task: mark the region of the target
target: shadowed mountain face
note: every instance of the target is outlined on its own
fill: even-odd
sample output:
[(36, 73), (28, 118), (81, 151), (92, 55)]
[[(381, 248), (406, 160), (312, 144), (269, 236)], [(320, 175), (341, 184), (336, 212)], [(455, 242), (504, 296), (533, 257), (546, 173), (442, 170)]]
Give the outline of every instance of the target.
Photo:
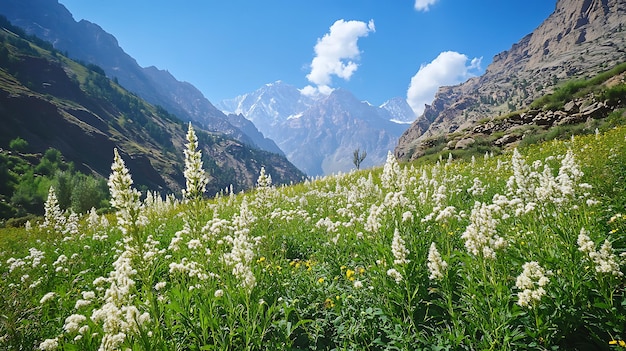
[(402, 116), (402, 101), (410, 112), (405, 100), (389, 103), (389, 109), (373, 106), (354, 97), (349, 91), (341, 89), (336, 90), (328, 96), (311, 97), (304, 95), (295, 87), (279, 81), (264, 86), (254, 92), (221, 102), (217, 105), (224, 110), (240, 114), (253, 121), (263, 133), (275, 141), (285, 153), (290, 161), (310, 176), (325, 175), (340, 172), (347, 172), (354, 168), (352, 152), (356, 149), (365, 150), (368, 154), (361, 166), (366, 167), (383, 164), (389, 151), (393, 149), (406, 125), (393, 122), (390, 120), (405, 120), (414, 114), (411, 110), (410, 116)]
[[(29, 41), (15, 28), (2, 19), (0, 23), (0, 119), (3, 123), (0, 133), (0, 147), (6, 148), (13, 139), (20, 137), (26, 140), (32, 153), (42, 153), (49, 148), (56, 148), (81, 171), (108, 177), (113, 157), (113, 148), (118, 148), (133, 176), (136, 186), (153, 190), (178, 193), (185, 186), (183, 153), (187, 124), (162, 108), (151, 105), (107, 78), (97, 66), (84, 66), (65, 57), (57, 51), (45, 49), (47, 43)], [(282, 156), (257, 149), (221, 134), (197, 131), (205, 168), (210, 174), (209, 193), (216, 193), (232, 184), (236, 191), (253, 187), (263, 165), (276, 183), (287, 183), (300, 181), (304, 175)]]
[(469, 126), (479, 120), (504, 114), (527, 106), (535, 99), (552, 91), (557, 84), (578, 77), (589, 77), (623, 62), (626, 56), (626, 0), (558, 0), (554, 11), (539, 27), (516, 43), (509, 50), (496, 55), (483, 76), (475, 77), (460, 85), (440, 88), (434, 100), (401, 137), (395, 150), (396, 157), (409, 160), (420, 156), (425, 141)]
[(114, 78), (124, 87), (152, 104), (159, 105), (185, 121), (193, 121), (206, 130), (223, 133), (240, 141), (275, 153), (279, 149), (273, 142), (262, 137), (251, 123), (243, 127), (247, 130), (255, 130), (252, 137), (229, 122), (228, 118), (205, 98), (201, 92), (190, 83), (177, 81), (169, 72), (152, 67), (143, 68), (119, 46), (115, 37), (105, 31), (96, 24), (83, 20), (76, 22), (69, 11), (55, 0), (5, 0), (0, 8), (0, 14), (4, 15), (15, 25), (22, 28), (29, 34), (35, 35), (52, 43), (55, 48), (62, 52), (66, 52), (70, 57), (85, 62), (95, 64), (103, 68), (109, 78)]

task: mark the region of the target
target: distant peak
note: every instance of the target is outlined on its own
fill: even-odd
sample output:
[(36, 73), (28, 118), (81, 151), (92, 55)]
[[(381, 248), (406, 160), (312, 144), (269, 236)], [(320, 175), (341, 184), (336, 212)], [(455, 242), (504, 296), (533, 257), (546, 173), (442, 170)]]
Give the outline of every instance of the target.
[(275, 82), (264, 84), (268, 87), (271, 87), (277, 85), (282, 85), (285, 83), (281, 80), (276, 80)]

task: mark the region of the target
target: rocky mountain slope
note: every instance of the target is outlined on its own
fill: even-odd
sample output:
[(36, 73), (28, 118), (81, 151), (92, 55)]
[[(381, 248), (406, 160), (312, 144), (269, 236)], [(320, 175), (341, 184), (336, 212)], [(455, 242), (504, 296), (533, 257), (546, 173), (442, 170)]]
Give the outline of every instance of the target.
[[(33, 42), (3, 18), (0, 22), (0, 115), (3, 125), (0, 129), (0, 147), (6, 148), (11, 140), (20, 137), (26, 140), (32, 153), (41, 153), (51, 147), (60, 150), (64, 156), (83, 172), (108, 176), (115, 146), (119, 149), (132, 173), (137, 186), (165, 192), (178, 192), (184, 185), (182, 151), (185, 143), (186, 123), (162, 108), (151, 105), (104, 76), (102, 68), (94, 65), (84, 66), (67, 58), (43, 41)], [(232, 184), (236, 190), (253, 187), (262, 165), (277, 183), (299, 182), (304, 175), (282, 156), (252, 148), (245, 144), (220, 134), (197, 131), (204, 157), (204, 164), (211, 177), (209, 191), (214, 193)]]
[(553, 91), (559, 84), (577, 77), (591, 77), (626, 60), (626, 0), (558, 0), (554, 11), (538, 28), (515, 44), (509, 50), (496, 55), (483, 76), (472, 78), (460, 85), (440, 88), (434, 100), (400, 138), (394, 154), (399, 158), (409, 160), (421, 156), (429, 141), (458, 130), (470, 128), (479, 120), (496, 117), (526, 107), (537, 98)]
[(249, 135), (229, 122), (227, 117), (207, 100), (199, 90), (189, 83), (179, 81), (168, 72), (152, 66), (144, 68), (140, 67), (137, 62), (120, 48), (115, 37), (105, 31), (96, 24), (83, 20), (76, 22), (69, 11), (56, 0), (5, 0), (0, 7), (0, 14), (4, 15), (15, 25), (22, 28), (29, 34), (35, 35), (52, 43), (56, 49), (68, 53), (69, 57), (97, 65), (103, 68), (109, 78), (114, 78), (124, 87), (152, 104), (159, 105), (185, 121), (192, 121), (210, 131), (221, 132), (242, 142), (262, 148), (269, 146), (266, 150), (273, 151), (277, 149), (276, 145), (259, 134), (252, 123), (245, 125), (245, 130), (254, 130), (254, 136)]
[[(414, 114), (403, 99), (389, 104), (389, 109), (374, 106), (359, 100), (346, 90), (336, 90), (328, 96), (323, 95), (315, 97), (305, 96), (294, 86), (278, 81), (264, 86), (254, 92), (215, 104), (225, 111), (240, 114), (251, 120), (265, 135), (274, 140), (285, 153), (290, 161), (310, 176), (323, 175), (340, 172), (346, 172), (354, 168), (353, 161), (353, 151), (358, 148), (367, 152), (367, 157), (361, 166), (366, 167), (384, 164), (388, 151), (393, 150), (399, 136), (407, 126), (391, 120), (405, 120)], [(402, 101), (410, 113), (410, 116), (402, 115)]]

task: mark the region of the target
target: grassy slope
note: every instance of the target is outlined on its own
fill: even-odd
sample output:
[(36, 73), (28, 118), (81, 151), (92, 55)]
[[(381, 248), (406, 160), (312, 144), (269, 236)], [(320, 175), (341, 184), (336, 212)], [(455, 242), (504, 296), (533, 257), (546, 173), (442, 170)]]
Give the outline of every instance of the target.
[[(577, 79), (566, 82), (555, 87), (553, 92), (535, 100), (525, 109), (510, 112), (503, 115), (486, 117), (476, 122), (475, 126), (447, 135), (438, 137), (425, 141), (426, 147), (422, 158), (428, 162), (435, 160), (441, 155), (445, 157), (448, 153), (452, 153), (455, 158), (463, 157), (469, 159), (472, 155), (479, 156), (485, 152), (500, 153), (503, 148), (493, 143), (504, 135), (504, 131), (483, 135), (467, 133), (476, 126), (491, 123), (497, 125), (505, 122), (508, 118), (525, 113), (530, 109), (543, 111), (563, 109), (564, 105), (573, 100), (580, 99), (591, 101), (604, 101), (617, 108), (605, 117), (579, 123), (550, 127), (540, 126), (531, 123), (508, 133), (522, 137), (520, 144), (524, 146), (555, 139), (565, 139), (573, 135), (593, 134), (596, 128), (602, 131), (608, 130), (614, 126), (624, 124), (626, 117), (626, 84), (624, 80), (624, 73), (626, 69), (626, 63), (622, 63), (589, 79)], [(476, 139), (476, 143), (466, 150), (447, 150), (446, 145), (450, 140), (457, 140), (465, 135)]]
[[(129, 164), (134, 165), (137, 183), (144, 189), (177, 192), (184, 185), (181, 154), (175, 151), (184, 144), (186, 124), (160, 107), (150, 105), (103, 75), (102, 69), (93, 65), (85, 65), (71, 60), (52, 48), (50, 44), (24, 34), (4, 20), (0, 20), (0, 110), (5, 126), (0, 132), (0, 147), (6, 148), (11, 140), (19, 136), (27, 140), (33, 152), (43, 152), (50, 147), (58, 148), (68, 160), (74, 162), (79, 170), (108, 176), (114, 146), (130, 157)], [(253, 187), (255, 176), (263, 165), (273, 176), (275, 181), (285, 183), (300, 181), (304, 175), (284, 158), (246, 145), (219, 134), (199, 131), (205, 155), (205, 164), (210, 170), (211, 184), (208, 193), (215, 194), (232, 184), (237, 191)]]
[[(290, 187), (267, 189), (196, 204), (149, 205), (144, 211), (149, 224), (132, 235), (142, 243), (129, 242), (137, 250), (130, 262), (137, 271), (133, 276), (132, 297), (125, 302), (150, 315), (151, 320), (137, 331), (127, 331), (126, 346), (141, 349), (305, 349), (482, 349), (503, 350), (570, 349), (586, 347), (606, 348), (626, 338), (626, 307), (624, 278), (597, 271), (598, 263), (578, 249), (577, 239), (582, 227), (588, 231), (598, 253), (603, 242), (609, 239), (615, 251), (612, 257), (624, 272), (624, 258), (617, 256), (626, 250), (626, 219), (619, 216), (626, 208), (625, 128), (619, 127), (602, 134), (549, 142), (520, 150), (528, 169), (522, 179), (540, 181), (531, 171), (542, 173), (546, 164), (555, 177), (567, 150), (572, 150), (584, 176), (574, 183), (591, 183), (592, 190), (574, 186), (576, 195), (542, 201), (525, 198), (527, 213), (515, 214), (515, 207), (493, 212), (496, 233), (509, 244), (492, 259), (470, 253), (462, 236), (471, 226), (475, 201), (491, 205), (495, 194), (507, 194), (507, 181), (513, 173), (511, 152), (492, 158), (439, 164), (402, 165), (403, 171), (367, 170)], [(114, 217), (107, 217), (112, 226), (88, 225), (85, 219), (76, 235), (37, 229), (0, 231), (0, 294), (6, 298), (0, 303), (0, 345), (10, 349), (33, 348), (46, 338), (56, 338), (68, 349), (97, 349), (105, 329), (89, 318), (104, 305), (109, 283), (94, 287), (93, 280), (113, 272), (113, 263), (124, 249)], [(525, 262), (536, 261), (549, 273), (544, 296), (529, 309), (518, 305), (516, 282)], [(430, 280), (427, 265), (428, 250), (433, 241), (448, 265), (442, 280)], [(248, 267), (257, 282), (251, 290), (241, 286), (243, 274), (227, 262), (237, 251), (243, 267)], [(396, 230), (408, 251), (409, 263), (394, 263), (392, 244)], [(63, 324), (72, 313), (87, 316), (78, 326), (89, 325), (89, 332), (77, 339), (77, 329)], [(96, 292), (89, 306), (74, 306), (86, 290)], [(393, 267), (404, 277), (397, 284), (387, 272)], [(35, 262), (31, 247), (44, 252), (41, 262)], [(470, 192), (476, 178), (482, 183), (483, 192)], [(448, 206), (454, 206), (451, 216), (435, 219)], [(47, 292), (56, 293), (50, 301), (39, 303)], [(192, 226), (181, 232), (185, 218)], [(178, 245), (172, 245), (174, 236), (182, 238)], [(551, 190), (546, 183), (536, 189)], [(62, 253), (68, 260), (58, 261)], [(391, 181), (380, 179), (392, 175)]]

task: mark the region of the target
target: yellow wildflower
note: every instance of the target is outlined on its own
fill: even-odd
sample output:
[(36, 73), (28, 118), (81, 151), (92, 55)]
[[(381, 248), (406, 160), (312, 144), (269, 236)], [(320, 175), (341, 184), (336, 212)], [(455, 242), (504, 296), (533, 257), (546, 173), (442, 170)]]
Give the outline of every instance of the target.
[(317, 283), (321, 283), (320, 284), (324, 282), (325, 280), (325, 278), (324, 277), (320, 277), (317, 281), (319, 282)]
[(626, 348), (626, 341), (622, 340), (611, 340), (610, 342), (609, 340), (609, 345), (617, 345), (623, 348)]
[(330, 298), (326, 298), (324, 302), (325, 309), (326, 308), (331, 308), (335, 306), (335, 305), (332, 299)]
[(354, 274), (355, 276), (355, 271), (350, 269), (347, 269), (346, 272), (346, 278), (351, 281), (353, 281), (355, 279)]

